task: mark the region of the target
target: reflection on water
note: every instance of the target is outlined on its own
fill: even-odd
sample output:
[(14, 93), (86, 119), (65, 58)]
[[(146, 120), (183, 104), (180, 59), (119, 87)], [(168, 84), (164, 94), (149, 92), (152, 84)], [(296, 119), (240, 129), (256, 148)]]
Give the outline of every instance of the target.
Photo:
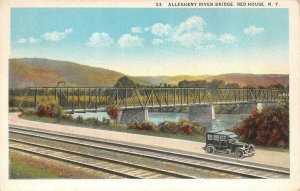
[[(215, 118), (212, 123), (212, 129), (215, 130), (223, 130), (230, 129), (237, 125), (238, 124), (244, 122), (242, 121), (250, 115), (247, 114), (216, 114)], [(160, 122), (167, 121), (180, 121), (180, 119), (188, 119), (188, 114), (184, 113), (177, 113), (157, 112), (149, 112), (149, 121), (154, 122), (152, 123), (159, 124)], [(103, 117), (108, 118), (110, 118), (109, 117), (106, 112), (98, 112), (96, 113), (77, 113), (73, 114), (73, 117), (81, 116), (86, 119), (87, 118), (89, 118), (94, 117), (100, 119), (98, 120), (102, 120)]]

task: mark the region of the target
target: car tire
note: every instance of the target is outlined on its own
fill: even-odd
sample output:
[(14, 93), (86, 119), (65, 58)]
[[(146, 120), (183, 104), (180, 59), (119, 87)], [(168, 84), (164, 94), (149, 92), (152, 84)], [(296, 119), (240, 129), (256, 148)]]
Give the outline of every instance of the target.
[(255, 152), (253, 148), (251, 149), (250, 150), (251, 153), (250, 156), (254, 156), (255, 154)]
[(235, 157), (240, 159), (244, 158), (244, 152), (243, 151), (239, 149), (240, 150), (236, 150), (235, 153)]
[(214, 154), (216, 149), (214, 148), (216, 147), (210, 145), (206, 147), (206, 152), (210, 154)]

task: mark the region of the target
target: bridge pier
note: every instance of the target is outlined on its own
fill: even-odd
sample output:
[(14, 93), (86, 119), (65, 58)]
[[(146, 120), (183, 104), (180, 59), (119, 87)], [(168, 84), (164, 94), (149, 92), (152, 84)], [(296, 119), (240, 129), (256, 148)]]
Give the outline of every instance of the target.
[(257, 103), (257, 108), (260, 112), (264, 107), (270, 106), (273, 106), (277, 104), (275, 103)]
[(212, 105), (192, 105), (194, 106), (190, 106), (189, 111), (188, 117), (189, 115), (189, 121), (193, 123), (196, 123), (204, 125), (207, 129), (207, 130), (211, 128), (212, 126), (212, 120), (215, 119), (214, 106)]
[(133, 121), (147, 121), (149, 116), (148, 113), (148, 109), (138, 108), (140, 109), (128, 109), (122, 110), (120, 120), (121, 123), (125, 123), (127, 124)]

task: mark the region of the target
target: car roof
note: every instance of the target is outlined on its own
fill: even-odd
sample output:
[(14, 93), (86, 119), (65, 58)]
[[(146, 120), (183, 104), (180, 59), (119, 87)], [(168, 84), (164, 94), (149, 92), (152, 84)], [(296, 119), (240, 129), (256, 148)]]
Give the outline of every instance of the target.
[(224, 135), (231, 136), (231, 137), (236, 136), (237, 136), (235, 133), (227, 131), (219, 130), (215, 130), (211, 131), (206, 132), (210, 134)]

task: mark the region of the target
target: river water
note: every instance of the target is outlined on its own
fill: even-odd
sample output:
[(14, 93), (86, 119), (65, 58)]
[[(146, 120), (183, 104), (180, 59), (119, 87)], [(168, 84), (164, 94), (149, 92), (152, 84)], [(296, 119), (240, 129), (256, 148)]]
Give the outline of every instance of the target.
[[(212, 122), (212, 129), (217, 130), (222, 130), (231, 129), (238, 124), (242, 123), (244, 119), (248, 117), (250, 115), (246, 114), (217, 114), (216, 113), (215, 118)], [(167, 121), (180, 121), (180, 119), (188, 119), (188, 114), (184, 113), (160, 112), (149, 112), (149, 121), (154, 122), (152, 123), (159, 124), (160, 122)], [(96, 113), (77, 113), (73, 114), (73, 117), (81, 116), (86, 119), (87, 118), (89, 118), (94, 117), (100, 119), (98, 120), (102, 120), (103, 117), (108, 118), (110, 118), (109, 117), (106, 112), (98, 112)]]

